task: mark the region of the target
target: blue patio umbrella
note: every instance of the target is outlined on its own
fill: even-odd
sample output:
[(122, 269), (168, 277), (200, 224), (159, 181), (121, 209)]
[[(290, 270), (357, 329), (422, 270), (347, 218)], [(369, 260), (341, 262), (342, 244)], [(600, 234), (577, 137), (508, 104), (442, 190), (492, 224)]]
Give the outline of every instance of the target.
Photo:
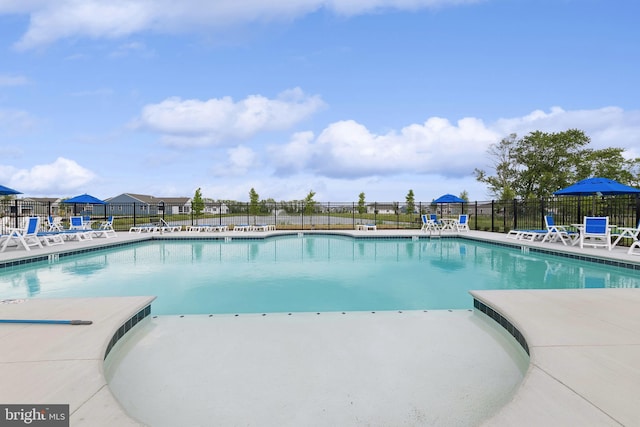
[[(463, 206), (466, 201), (463, 199), (452, 194), (444, 194), (432, 202), (436, 204), (444, 204), (459, 203)], [(461, 210), (462, 212), (462, 207)]]
[(102, 200), (90, 195), (85, 193), (86, 194), (79, 195), (63, 201), (63, 203), (78, 204), (96, 204), (103, 205), (107, 203)]
[[(74, 205), (73, 211), (77, 214), (77, 204), (86, 205), (106, 205), (106, 202), (102, 200), (90, 195), (85, 193), (86, 194), (79, 195), (63, 201), (63, 203), (70, 204)], [(106, 206), (105, 208), (105, 216), (106, 214)]]
[(2, 185), (0, 185), (0, 195), (9, 195), (22, 194), (22, 193), (18, 191), (7, 187)]
[[(554, 192), (554, 195), (592, 196), (594, 196), (591, 209), (591, 214), (595, 215), (596, 209), (596, 196), (631, 194), (640, 194), (640, 189), (628, 186), (611, 179), (599, 177), (594, 177), (582, 180), (566, 188)], [(580, 214), (580, 205), (578, 205), (578, 211)]]
[(594, 177), (592, 178), (585, 179), (565, 188), (554, 192), (554, 195), (605, 195), (628, 194), (640, 194), (640, 189), (628, 186), (611, 179), (599, 177)]
[(438, 204), (443, 203), (465, 203), (465, 200), (461, 198), (451, 194), (446, 194), (441, 196), (432, 203), (434, 203)]

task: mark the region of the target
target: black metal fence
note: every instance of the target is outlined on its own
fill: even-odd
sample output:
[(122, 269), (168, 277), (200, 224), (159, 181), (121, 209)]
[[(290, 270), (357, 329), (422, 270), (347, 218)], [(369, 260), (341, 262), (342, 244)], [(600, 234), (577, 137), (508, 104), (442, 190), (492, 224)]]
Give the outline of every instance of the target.
[(640, 197), (633, 195), (620, 196), (562, 197), (528, 200), (492, 201), (478, 201), (461, 204), (434, 204), (430, 202), (416, 202), (412, 211), (408, 213), (406, 203), (390, 202), (374, 202), (361, 206), (357, 203), (316, 202), (309, 204), (301, 202), (280, 202), (274, 203), (260, 202), (256, 207), (246, 203), (205, 203), (201, 212), (196, 213), (189, 205), (180, 206), (162, 203), (150, 205), (140, 203), (126, 204), (86, 205), (31, 201), (27, 199), (0, 199), (0, 229), (4, 235), (9, 227), (20, 227), (24, 218), (31, 216), (51, 216), (63, 218), (63, 222), (73, 215), (90, 216), (92, 220), (99, 221), (113, 215), (115, 230), (126, 231), (131, 227), (159, 222), (160, 218), (171, 224), (188, 225), (210, 225), (273, 224), (279, 229), (304, 230), (316, 229), (321, 230), (353, 229), (359, 224), (374, 224), (380, 229), (419, 229), (422, 225), (421, 214), (435, 213), (442, 217), (457, 217), (460, 213), (470, 214), (469, 225), (471, 229), (499, 232), (506, 232), (516, 228), (539, 229), (544, 228), (544, 215), (553, 214), (557, 224), (583, 223), (583, 216), (609, 216), (612, 224), (628, 227), (636, 226), (640, 218)]

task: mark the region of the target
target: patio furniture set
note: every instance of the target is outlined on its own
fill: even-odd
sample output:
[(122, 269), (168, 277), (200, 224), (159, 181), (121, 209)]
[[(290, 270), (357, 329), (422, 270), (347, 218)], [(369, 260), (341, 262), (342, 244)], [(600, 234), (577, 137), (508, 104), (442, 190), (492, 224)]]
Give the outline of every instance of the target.
[(91, 221), (81, 216), (73, 216), (69, 218), (69, 228), (64, 228), (59, 218), (49, 216), (46, 221), (46, 225), (41, 223), (41, 218), (36, 216), (27, 218), (22, 227), (12, 228), (7, 229), (8, 233), (0, 236), (0, 252), (4, 252), (9, 246), (23, 247), (25, 250), (30, 251), (32, 247), (38, 247), (60, 245), (73, 240), (77, 241), (90, 240), (94, 238), (105, 238), (116, 237), (116, 233), (113, 227), (113, 218), (109, 217), (106, 221), (101, 222), (97, 228), (91, 228)]
[(619, 227), (610, 223), (609, 217), (585, 216), (581, 224), (559, 225), (555, 223), (553, 216), (547, 214), (545, 221), (546, 229), (532, 229), (510, 230), (506, 237), (521, 240), (548, 242), (561, 242), (564, 246), (595, 247), (603, 247), (611, 250), (625, 239), (631, 239), (632, 242), (628, 250), (628, 254), (633, 254), (640, 245), (638, 238), (640, 234), (640, 221), (636, 227)]

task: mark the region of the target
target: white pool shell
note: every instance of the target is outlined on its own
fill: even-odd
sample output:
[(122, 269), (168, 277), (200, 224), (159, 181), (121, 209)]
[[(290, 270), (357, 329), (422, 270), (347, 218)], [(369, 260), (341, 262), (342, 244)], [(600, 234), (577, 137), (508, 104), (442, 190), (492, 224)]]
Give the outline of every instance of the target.
[[(523, 382), (510, 403), (484, 424), (492, 426), (555, 425), (607, 426), (640, 424), (640, 289), (575, 289), (567, 290), (472, 291), (477, 307), (520, 336), (530, 355), (530, 366)], [(0, 304), (0, 319), (91, 319), (94, 324), (87, 326), (58, 326), (35, 324), (3, 324), (0, 330), (0, 370), (3, 380), (0, 396), (2, 404), (19, 403), (57, 402), (70, 404), (71, 425), (104, 426), (140, 425), (125, 413), (110, 391), (104, 375), (104, 359), (107, 351), (117, 338), (143, 316), (155, 297), (42, 299)], [(553, 243), (517, 242), (499, 233), (469, 231), (463, 237), (555, 251), (570, 255), (588, 256), (640, 266), (640, 257), (626, 254), (625, 248), (603, 249), (581, 249)], [(116, 239), (97, 239), (26, 251), (22, 249), (8, 250), (0, 255), (0, 263), (70, 251), (152, 238), (135, 234), (120, 233)], [(418, 230), (339, 231), (331, 233), (355, 236), (397, 237), (426, 236)], [(282, 232), (243, 233), (242, 237), (278, 235)], [(186, 233), (163, 234), (162, 238), (187, 238), (193, 235)], [(238, 237), (230, 231), (227, 236)], [(219, 233), (214, 237), (226, 237)]]

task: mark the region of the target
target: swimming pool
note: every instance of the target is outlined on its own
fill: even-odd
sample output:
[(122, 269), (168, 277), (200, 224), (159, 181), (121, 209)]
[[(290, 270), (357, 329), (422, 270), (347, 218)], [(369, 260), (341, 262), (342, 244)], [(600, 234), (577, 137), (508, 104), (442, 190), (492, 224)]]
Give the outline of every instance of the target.
[(467, 292), (472, 289), (540, 289), (606, 287), (640, 287), (640, 277), (632, 270), (545, 254), (528, 254), (516, 249), (459, 238), (427, 239), (394, 238), (362, 239), (341, 236), (304, 234), (255, 239), (209, 240), (154, 240), (5, 269), (0, 276), (0, 298), (96, 297), (101, 296), (157, 295), (152, 311), (156, 314), (194, 314), (409, 310), (473, 309), (473, 301)]

